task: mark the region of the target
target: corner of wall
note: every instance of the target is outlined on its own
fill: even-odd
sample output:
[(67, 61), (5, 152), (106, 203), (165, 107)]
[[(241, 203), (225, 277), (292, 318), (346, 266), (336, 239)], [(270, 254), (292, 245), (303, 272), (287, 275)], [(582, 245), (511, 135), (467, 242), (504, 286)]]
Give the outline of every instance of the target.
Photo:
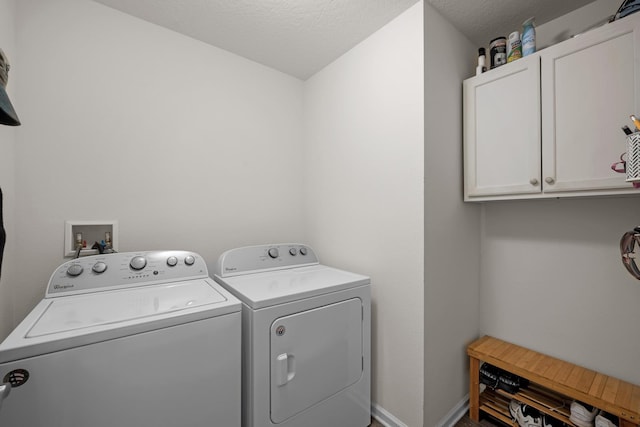
[[(462, 195), (462, 81), (473, 74), (475, 67), (475, 46), (436, 10), (428, 2), (425, 6), (425, 205), (425, 328), (425, 342), (424, 425), (435, 425), (446, 417), (467, 393), (468, 373), (465, 346), (478, 335), (479, 306), (480, 232), (480, 211), (478, 205), (463, 203)], [(459, 259), (465, 259), (465, 268), (460, 268)]]

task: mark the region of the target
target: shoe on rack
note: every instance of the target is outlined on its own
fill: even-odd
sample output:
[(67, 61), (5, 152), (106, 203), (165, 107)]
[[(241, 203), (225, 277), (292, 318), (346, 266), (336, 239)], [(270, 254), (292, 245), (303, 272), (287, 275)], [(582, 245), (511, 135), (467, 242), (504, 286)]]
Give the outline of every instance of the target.
[(528, 384), (528, 380), (511, 373), (503, 371), (499, 376), (498, 381), (498, 388), (505, 390), (509, 393), (514, 394), (518, 392), (522, 387), (526, 387)]
[(595, 427), (618, 427), (619, 421), (618, 417), (603, 411), (595, 417)]
[(501, 369), (495, 366), (485, 362), (480, 368), (480, 382), (486, 385), (492, 389), (494, 389), (498, 386), (499, 376), (504, 373)]
[(559, 420), (553, 417), (546, 414), (543, 414), (542, 419), (542, 427), (566, 427), (566, 424)]
[(526, 387), (529, 383), (529, 381), (516, 375), (501, 369), (495, 366), (485, 362), (480, 368), (480, 383), (484, 384), (492, 389), (499, 388), (508, 392), (509, 393), (514, 394), (518, 392), (520, 388)]
[(599, 409), (593, 407), (593, 406), (583, 403), (584, 402), (572, 401), (570, 408), (571, 410), (570, 421), (577, 425), (579, 427), (594, 427), (594, 419), (599, 412)]
[(520, 402), (516, 400), (511, 400), (509, 404), (509, 410), (512, 417), (518, 424), (521, 427), (542, 427), (542, 417), (540, 412), (536, 409), (530, 406)]

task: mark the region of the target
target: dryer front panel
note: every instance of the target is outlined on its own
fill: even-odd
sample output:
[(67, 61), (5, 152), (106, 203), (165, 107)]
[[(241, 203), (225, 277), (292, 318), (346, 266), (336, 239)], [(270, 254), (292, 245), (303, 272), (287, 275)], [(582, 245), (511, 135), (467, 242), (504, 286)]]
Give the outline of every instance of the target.
[(363, 371), (363, 313), (362, 302), (358, 297), (279, 318), (272, 323), (270, 330), (271, 384), (271, 420), (275, 423), (281, 423), (312, 406), (336, 394), (357, 382), (361, 378)]

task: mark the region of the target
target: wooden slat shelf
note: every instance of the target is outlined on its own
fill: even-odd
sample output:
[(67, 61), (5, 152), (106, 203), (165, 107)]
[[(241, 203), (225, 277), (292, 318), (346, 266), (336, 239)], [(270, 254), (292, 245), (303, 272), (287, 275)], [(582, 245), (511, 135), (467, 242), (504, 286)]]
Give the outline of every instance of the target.
[(490, 390), (486, 390), (480, 397), (480, 406), (484, 412), (511, 426), (517, 426), (517, 424), (511, 419), (508, 407), (510, 400)]
[[(617, 416), (620, 420), (620, 427), (638, 426), (640, 422), (640, 386), (587, 369), (486, 335), (468, 346), (467, 352), (470, 357), (470, 417), (478, 422), (480, 410), (503, 421), (507, 418), (508, 424), (512, 425), (508, 408), (502, 405), (512, 399), (516, 399), (556, 418), (569, 425), (570, 405), (573, 400), (581, 401)], [(502, 390), (492, 391), (488, 394), (479, 392), (479, 367), (482, 360), (528, 380), (532, 383), (515, 394), (506, 393)], [(501, 413), (501, 418), (494, 414)]]
[(522, 402), (531, 404), (532, 406), (539, 405), (543, 406), (548, 411), (555, 413), (568, 419), (570, 415), (570, 406), (572, 399), (558, 394), (534, 384), (531, 385), (515, 394), (514, 397)]
[(536, 386), (531, 385), (527, 388), (523, 388), (517, 394), (511, 394), (499, 389), (494, 392), (510, 399), (514, 399), (526, 404), (558, 419), (570, 426), (574, 424), (569, 420), (571, 399), (557, 395), (552, 395), (539, 391)]
[(491, 396), (487, 395), (485, 397), (484, 392), (480, 400), (480, 407), (482, 411), (490, 415), (504, 423), (509, 426), (518, 427), (518, 424), (511, 419), (508, 408), (508, 401), (505, 406), (505, 403), (495, 400), (495, 395)]

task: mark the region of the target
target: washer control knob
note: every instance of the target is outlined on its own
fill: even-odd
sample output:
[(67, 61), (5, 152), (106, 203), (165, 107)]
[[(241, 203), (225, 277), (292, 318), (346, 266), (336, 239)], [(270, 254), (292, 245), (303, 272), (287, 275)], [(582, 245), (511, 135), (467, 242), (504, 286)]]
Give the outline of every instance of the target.
[(130, 262), (130, 267), (134, 270), (142, 270), (147, 265), (147, 261), (145, 257), (141, 256), (135, 256)]
[(191, 255), (187, 255), (189, 256), (186, 256), (184, 261), (186, 265), (190, 266), (194, 264), (195, 262), (195, 257)]
[(297, 249), (295, 248), (290, 248), (289, 253), (291, 254), (289, 255), (296, 256), (297, 254)]
[(173, 256), (170, 256), (167, 260), (166, 262), (168, 266), (172, 267), (177, 265), (178, 261), (177, 257)]
[(300, 247), (299, 251), (301, 255), (306, 256), (308, 252), (306, 247)]
[(67, 270), (67, 274), (70, 276), (75, 277), (80, 275), (83, 271), (83, 267), (79, 264), (72, 264)]
[(279, 254), (279, 252), (277, 248), (271, 248), (268, 250), (268, 254), (272, 259), (278, 258)]
[(92, 271), (98, 274), (104, 273), (107, 269), (107, 265), (105, 262), (99, 261), (95, 263), (92, 268)]

